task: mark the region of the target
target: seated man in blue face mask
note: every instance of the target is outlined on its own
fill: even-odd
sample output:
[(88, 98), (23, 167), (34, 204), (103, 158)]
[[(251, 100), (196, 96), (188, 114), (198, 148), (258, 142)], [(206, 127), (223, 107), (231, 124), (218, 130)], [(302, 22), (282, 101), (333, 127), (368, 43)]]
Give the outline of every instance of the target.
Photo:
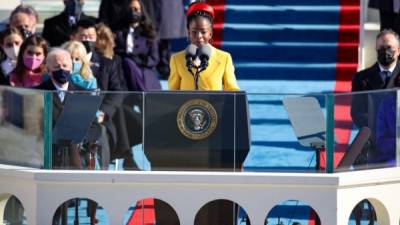
[[(53, 93), (53, 103), (52, 122), (53, 128), (58, 119), (64, 107), (64, 103), (69, 94), (65, 91), (83, 90), (68, 81), (71, 73), (72, 67), (72, 62), (71, 57), (68, 51), (58, 48), (54, 48), (48, 55), (46, 59), (46, 65), (50, 79), (49, 79), (35, 88), (39, 89), (53, 91), (58, 91)], [(73, 149), (70, 153), (71, 162), (71, 166), (75, 168), (81, 168), (81, 165), (79, 157), (79, 153), (77, 149)], [(54, 165), (52, 166), (58, 166), (59, 159), (54, 158), (57, 154), (53, 154), (53, 159)]]
[(76, 86), (71, 82), (69, 82), (72, 69), (72, 63), (71, 56), (69, 52), (60, 48), (56, 48), (48, 53), (46, 60), (46, 65), (48, 73), (50, 79), (37, 86), (37, 89), (48, 90), (57, 90), (57, 96), (53, 97), (54, 106), (53, 115), (53, 124), (58, 117), (62, 110), (62, 106), (64, 101), (67, 96), (65, 91), (84, 90)]
[(96, 18), (91, 16), (86, 15), (83, 11), (84, 0), (63, 0), (65, 6), (64, 10), (60, 14), (48, 19), (44, 20), (43, 37), (48, 41), (51, 46), (59, 46), (70, 39), (70, 36), (74, 28), (79, 20), (91, 20), (95, 22)]

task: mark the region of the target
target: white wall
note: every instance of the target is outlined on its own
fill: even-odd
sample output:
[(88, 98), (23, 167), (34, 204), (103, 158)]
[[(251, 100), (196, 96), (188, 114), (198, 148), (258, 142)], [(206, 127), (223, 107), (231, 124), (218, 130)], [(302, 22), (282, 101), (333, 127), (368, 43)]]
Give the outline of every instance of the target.
[(36, 225), (49, 224), (56, 208), (65, 201), (77, 197), (93, 199), (103, 206), (109, 219), (109, 224), (122, 224), (124, 214), (132, 203), (143, 198), (153, 197), (163, 200), (172, 206), (178, 214), (181, 224), (193, 224), (195, 216), (199, 209), (208, 202), (218, 199), (227, 199), (235, 202), (242, 206), (248, 214), (252, 224), (262, 224), (269, 211), (276, 205), (287, 200), (299, 200), (309, 205), (317, 211), (323, 225), (340, 225), (347, 224), (351, 212), (355, 205), (363, 199), (370, 199), (378, 213), (378, 225), (398, 225), (400, 214), (400, 198), (398, 194), (400, 187), (400, 168), (373, 170), (332, 174), (265, 173), (191, 172), (96, 171), (51, 171), (20, 168), (0, 165), (0, 194), (6, 193), (16, 195), (24, 205), (29, 225)]

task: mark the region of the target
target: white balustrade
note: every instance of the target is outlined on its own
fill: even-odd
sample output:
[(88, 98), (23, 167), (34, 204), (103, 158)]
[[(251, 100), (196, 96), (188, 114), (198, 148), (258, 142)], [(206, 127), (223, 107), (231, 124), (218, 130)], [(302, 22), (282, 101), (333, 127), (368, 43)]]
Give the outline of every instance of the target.
[(23, 203), (29, 225), (38, 225), (49, 224), (57, 207), (67, 200), (78, 197), (91, 199), (97, 201), (104, 209), (111, 224), (115, 225), (122, 224), (125, 213), (132, 203), (142, 199), (151, 197), (163, 200), (173, 207), (177, 214), (181, 224), (186, 225), (193, 224), (197, 212), (208, 202), (219, 199), (226, 199), (238, 203), (248, 213), (251, 223), (255, 225), (263, 224), (267, 214), (276, 205), (287, 200), (299, 200), (310, 205), (319, 216), (323, 225), (341, 225), (348, 224), (350, 214), (357, 203), (364, 199), (370, 200), (377, 212), (379, 225), (398, 225), (400, 217), (400, 198), (398, 194), (400, 187), (400, 168), (394, 168), (327, 174), (291, 173), (257, 173), (243, 172), (239, 173), (219, 172), (154, 172), (132, 171), (82, 171), (40, 170), (1, 165), (0, 170), (0, 194), (13, 194)]

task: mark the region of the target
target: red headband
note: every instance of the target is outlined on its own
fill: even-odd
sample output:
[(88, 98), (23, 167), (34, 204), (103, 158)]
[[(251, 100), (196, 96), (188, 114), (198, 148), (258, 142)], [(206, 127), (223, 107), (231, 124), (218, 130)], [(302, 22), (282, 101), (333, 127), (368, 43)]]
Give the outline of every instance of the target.
[(203, 11), (211, 15), (211, 16), (214, 20), (215, 13), (213, 7), (207, 4), (202, 2), (197, 2), (199, 3), (194, 3), (190, 5), (188, 10), (186, 14), (187, 18), (188, 17), (192, 14), (198, 11)]

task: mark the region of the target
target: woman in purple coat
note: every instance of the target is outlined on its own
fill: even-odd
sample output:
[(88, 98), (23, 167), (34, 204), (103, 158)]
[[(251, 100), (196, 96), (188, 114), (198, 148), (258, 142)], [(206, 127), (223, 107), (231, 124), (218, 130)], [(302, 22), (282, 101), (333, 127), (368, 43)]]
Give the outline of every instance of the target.
[(156, 73), (156, 67), (159, 61), (158, 44), (156, 31), (141, 1), (137, 0), (131, 0), (130, 7), (131, 10), (124, 16), (123, 25), (121, 30), (116, 31), (116, 45), (115, 52), (122, 57), (125, 62), (124, 64), (130, 66), (125, 66), (124, 72), (127, 83), (128, 89), (132, 90), (133, 85), (129, 85), (131, 81), (135, 80), (136, 83), (143, 83), (145, 91), (150, 90), (160, 90), (161, 86)]

